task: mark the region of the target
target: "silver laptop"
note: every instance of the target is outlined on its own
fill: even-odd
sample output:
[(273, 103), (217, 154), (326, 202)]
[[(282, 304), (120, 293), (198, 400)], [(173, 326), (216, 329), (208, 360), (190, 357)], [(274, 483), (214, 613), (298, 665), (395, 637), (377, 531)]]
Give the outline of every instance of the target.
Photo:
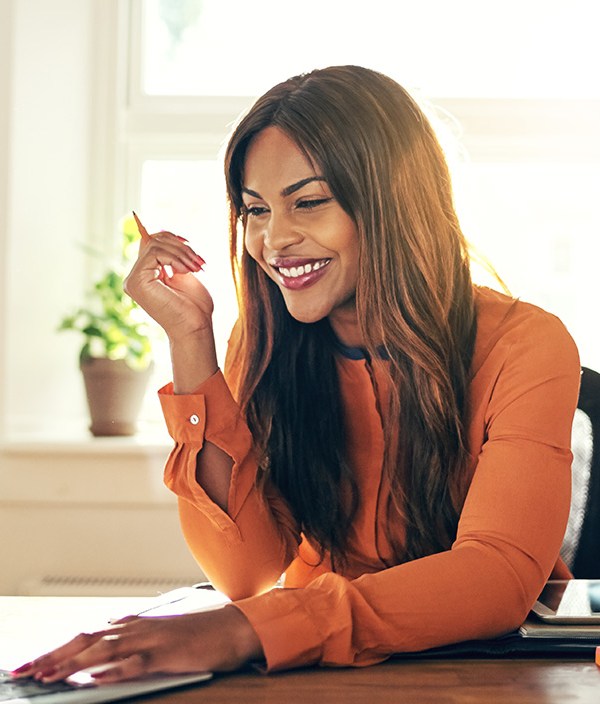
[(89, 681), (72, 681), (44, 684), (31, 679), (13, 679), (7, 671), (0, 670), (0, 701), (4, 704), (89, 704), (109, 702), (158, 692), (179, 687), (195, 685), (208, 680), (212, 677), (211, 673), (201, 673), (178, 675), (151, 676), (143, 679), (131, 680), (119, 683), (96, 685), (90, 676)]

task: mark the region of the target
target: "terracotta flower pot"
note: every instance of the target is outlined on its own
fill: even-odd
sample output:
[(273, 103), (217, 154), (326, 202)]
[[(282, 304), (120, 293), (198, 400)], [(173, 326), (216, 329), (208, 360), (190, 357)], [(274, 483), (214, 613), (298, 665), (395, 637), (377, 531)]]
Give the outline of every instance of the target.
[(152, 365), (145, 370), (134, 370), (122, 360), (113, 360), (102, 358), (85, 358), (80, 365), (84, 380), (91, 421), (90, 430), (94, 436), (130, 436), (135, 434), (137, 419), (152, 370)]

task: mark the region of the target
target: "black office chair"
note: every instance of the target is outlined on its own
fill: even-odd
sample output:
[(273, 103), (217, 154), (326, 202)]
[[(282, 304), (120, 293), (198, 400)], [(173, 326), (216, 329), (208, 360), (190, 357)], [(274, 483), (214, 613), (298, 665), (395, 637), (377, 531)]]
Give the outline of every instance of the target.
[(582, 373), (578, 407), (574, 421), (572, 438), (573, 464), (573, 487), (571, 511), (565, 539), (560, 554), (577, 579), (600, 579), (600, 373), (584, 367)]

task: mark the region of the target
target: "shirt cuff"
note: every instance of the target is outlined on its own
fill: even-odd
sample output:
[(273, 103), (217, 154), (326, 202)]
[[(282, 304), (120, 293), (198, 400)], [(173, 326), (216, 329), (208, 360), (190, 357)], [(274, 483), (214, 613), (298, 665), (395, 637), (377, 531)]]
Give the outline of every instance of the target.
[[(157, 392), (169, 434), (177, 443), (193, 443), (201, 448), (205, 436), (211, 432), (219, 432), (224, 427), (230, 426), (236, 421), (239, 414), (239, 410), (229, 391), (228, 387), (221, 371), (217, 370), (214, 374), (202, 383), (191, 394), (174, 394), (172, 382), (164, 386)], [(213, 420), (208, 425), (213, 427), (207, 427), (207, 417)]]
[(266, 662), (266, 670), (270, 672), (315, 664), (320, 661), (322, 654), (323, 635), (318, 632), (304, 606), (301, 596), (302, 589), (280, 589), (276, 588), (264, 594), (237, 601), (233, 603), (246, 617), (256, 632), (262, 646)]

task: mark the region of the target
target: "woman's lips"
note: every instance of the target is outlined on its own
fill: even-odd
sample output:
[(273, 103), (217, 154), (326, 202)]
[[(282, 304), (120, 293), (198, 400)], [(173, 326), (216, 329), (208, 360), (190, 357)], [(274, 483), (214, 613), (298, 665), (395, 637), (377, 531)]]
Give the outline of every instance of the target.
[(275, 271), (279, 280), (284, 287), (293, 290), (298, 290), (311, 286), (323, 276), (331, 260), (330, 258), (315, 259), (301, 258), (295, 258), (283, 259), (277, 259), (273, 260), (269, 263)]

